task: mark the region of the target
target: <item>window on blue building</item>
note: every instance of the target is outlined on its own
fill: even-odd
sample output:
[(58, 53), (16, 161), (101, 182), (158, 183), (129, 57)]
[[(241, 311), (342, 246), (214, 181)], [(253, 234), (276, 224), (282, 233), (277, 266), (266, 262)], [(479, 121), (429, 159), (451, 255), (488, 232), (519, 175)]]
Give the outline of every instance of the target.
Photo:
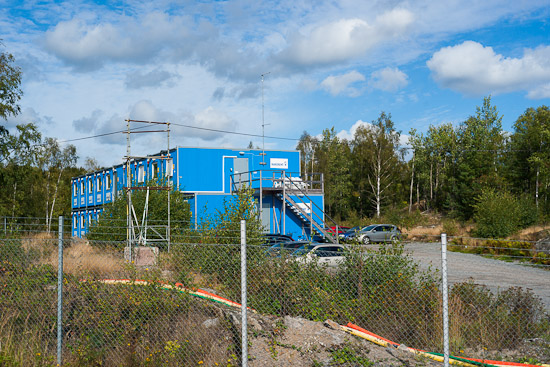
[(144, 166), (139, 166), (138, 169), (138, 181), (139, 183), (143, 183), (144, 181)]
[(109, 173), (108, 175), (107, 173), (105, 182), (106, 190), (110, 190), (111, 186), (111, 177)]
[(92, 194), (93, 192), (93, 180), (91, 177), (88, 181), (88, 190), (89, 194)]
[(97, 178), (97, 190), (100, 191), (102, 190), (102, 179), (101, 175), (98, 175)]

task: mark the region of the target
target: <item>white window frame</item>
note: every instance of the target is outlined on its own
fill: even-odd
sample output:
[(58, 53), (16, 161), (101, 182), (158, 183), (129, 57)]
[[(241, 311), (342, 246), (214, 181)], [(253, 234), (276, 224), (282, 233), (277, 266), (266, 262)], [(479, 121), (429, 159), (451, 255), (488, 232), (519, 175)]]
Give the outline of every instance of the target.
[(158, 166), (157, 162), (153, 162), (151, 166), (151, 179), (155, 179), (157, 177), (158, 173)]
[(170, 159), (166, 160), (166, 171), (165, 176), (168, 177), (172, 177), (173, 175), (173, 161), (170, 157)]
[(141, 166), (138, 166), (138, 183), (143, 183), (145, 180), (145, 167), (143, 165), (139, 165)]
[(111, 175), (109, 174), (107, 174), (105, 178), (105, 186), (106, 190), (110, 190), (111, 188)]

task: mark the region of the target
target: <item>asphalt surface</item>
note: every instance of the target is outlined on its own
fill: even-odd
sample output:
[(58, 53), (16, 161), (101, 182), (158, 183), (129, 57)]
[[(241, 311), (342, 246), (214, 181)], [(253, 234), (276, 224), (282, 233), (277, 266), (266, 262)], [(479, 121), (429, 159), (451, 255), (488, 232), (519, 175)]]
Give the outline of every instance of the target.
[[(550, 268), (543, 269), (516, 262), (507, 262), (477, 255), (447, 251), (448, 282), (449, 286), (457, 282), (472, 281), (476, 284), (486, 285), (493, 292), (501, 291), (511, 287), (520, 287), (530, 290), (542, 300), (548, 310), (550, 310)], [(415, 242), (405, 244), (405, 248), (423, 269), (441, 269), (441, 243), (421, 243)]]

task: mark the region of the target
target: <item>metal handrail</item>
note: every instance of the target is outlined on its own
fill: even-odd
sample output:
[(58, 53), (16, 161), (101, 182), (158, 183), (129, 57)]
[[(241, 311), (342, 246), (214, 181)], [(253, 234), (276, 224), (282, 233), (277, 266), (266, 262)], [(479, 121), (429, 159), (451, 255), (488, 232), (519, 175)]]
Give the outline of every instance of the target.
[[(306, 184), (306, 189), (305, 191), (291, 180), (292, 177), (296, 177), (301, 178), (299, 172), (290, 172), (277, 170), (255, 170), (251, 171), (242, 172), (230, 175), (230, 191), (233, 192), (236, 188), (237, 183), (242, 184), (248, 183), (252, 188), (252, 183), (260, 180), (265, 181), (278, 182), (282, 183), (281, 187), (286, 187), (287, 181), (290, 190), (298, 192), (307, 197), (309, 191), (307, 187), (316, 184), (321, 184), (321, 192), (324, 192), (324, 184), (322, 179), (323, 175), (322, 173), (310, 173), (309, 176), (313, 177), (313, 175), (319, 174), (322, 180), (316, 181), (313, 180), (301, 181)], [(321, 218), (311, 207), (311, 212), (310, 221), (313, 221), (313, 216), (317, 217), (315, 223), (321, 222), (324, 228), (328, 228), (326, 217), (337, 228), (334, 234), (338, 242), (338, 228), (339, 226), (336, 221), (332, 218), (321, 208), (315, 202), (311, 201), (311, 202), (320, 212), (324, 214), (325, 219)], [(252, 178), (252, 174), (256, 172), (267, 172), (272, 172), (271, 178), (270, 176), (265, 177), (262, 173), (257, 179)], [(333, 235), (325, 229), (324, 235), (332, 237)], [(248, 180), (243, 180), (241, 179), (243, 175), (248, 175)], [(307, 204), (298, 194), (297, 196), (302, 203)], [(236, 182), (235, 177), (239, 176), (239, 181)], [(293, 173), (298, 174), (297, 176), (292, 176)], [(260, 183), (260, 187), (265, 187)], [(279, 175), (275, 176), (277, 172)]]

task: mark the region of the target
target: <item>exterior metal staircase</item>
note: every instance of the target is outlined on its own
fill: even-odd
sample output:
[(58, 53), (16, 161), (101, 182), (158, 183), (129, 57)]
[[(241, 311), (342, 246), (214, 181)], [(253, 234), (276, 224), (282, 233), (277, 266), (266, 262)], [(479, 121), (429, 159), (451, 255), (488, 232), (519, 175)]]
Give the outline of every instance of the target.
[[(302, 207), (298, 205), (296, 201), (288, 195), (286, 193), (279, 193), (276, 195), (284, 204), (289, 209), (305, 224), (311, 226), (312, 232), (316, 232), (324, 237), (331, 242), (338, 243), (338, 235), (328, 232), (324, 218), (321, 217), (310, 207), (308, 214)], [(309, 203), (303, 200), (299, 195), (295, 197), (306, 207), (310, 206), (310, 203), (314, 203), (310, 201)], [(323, 216), (327, 216), (326, 215), (323, 211)], [(308, 197), (304, 195), (303, 197)]]

